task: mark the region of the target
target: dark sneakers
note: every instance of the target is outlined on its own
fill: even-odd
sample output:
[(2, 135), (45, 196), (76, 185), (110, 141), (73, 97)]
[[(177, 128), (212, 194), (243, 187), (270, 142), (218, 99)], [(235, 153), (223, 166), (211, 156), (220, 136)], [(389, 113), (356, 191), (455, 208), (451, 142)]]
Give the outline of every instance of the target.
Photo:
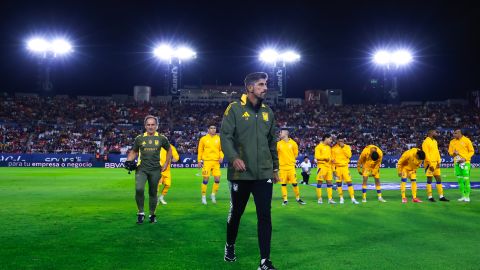
[(297, 203), (299, 203), (301, 205), (305, 205), (306, 204), (303, 200), (299, 199), (297, 201), (296, 199)]
[[(274, 270), (276, 269), (273, 265), (271, 261), (269, 259), (265, 259), (264, 261), (262, 259), (258, 268), (258, 270)], [(263, 263), (261, 262), (263, 261)]]
[(235, 262), (236, 260), (235, 252), (234, 247), (234, 245), (230, 245), (226, 244), (225, 247), (225, 253), (224, 260), (228, 262)]
[(149, 215), (149, 222), (152, 223), (156, 223), (157, 222), (156, 217), (156, 215)]
[(145, 214), (141, 213), (139, 214), (137, 214), (137, 222), (135, 223), (139, 224), (143, 224), (145, 218)]
[(427, 199), (429, 200), (428, 201), (432, 202), (436, 202), (436, 200), (432, 197)]
[(446, 199), (448, 198), (442, 197), (439, 199), (441, 201), (448, 202), (451, 200)]

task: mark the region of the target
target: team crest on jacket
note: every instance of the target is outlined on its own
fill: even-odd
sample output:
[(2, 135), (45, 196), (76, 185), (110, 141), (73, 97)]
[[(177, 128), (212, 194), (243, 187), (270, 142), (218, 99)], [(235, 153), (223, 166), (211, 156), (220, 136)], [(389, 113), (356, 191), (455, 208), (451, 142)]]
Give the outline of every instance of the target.
[(268, 121), (268, 112), (262, 112), (263, 119), (264, 121)]
[(152, 144), (152, 140), (148, 140), (150, 141), (147, 143)]
[(159, 140), (155, 140), (155, 145), (158, 146), (159, 144)]

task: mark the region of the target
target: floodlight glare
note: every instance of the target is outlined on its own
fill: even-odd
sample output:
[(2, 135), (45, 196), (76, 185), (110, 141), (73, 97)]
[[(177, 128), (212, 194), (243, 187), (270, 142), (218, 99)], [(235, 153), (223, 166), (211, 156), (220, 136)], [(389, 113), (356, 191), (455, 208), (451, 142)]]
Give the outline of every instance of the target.
[(261, 52), (259, 57), (261, 61), (263, 61), (267, 63), (275, 63), (279, 57), (278, 53), (275, 50), (271, 49), (267, 49)]
[(392, 62), (399, 66), (401, 65), (405, 65), (409, 64), (412, 60), (412, 56), (410, 52), (406, 50), (398, 50), (392, 54)]
[(50, 46), (50, 45), (45, 39), (39, 38), (33, 38), (29, 40), (27, 44), (27, 48), (33, 52), (43, 52), (43, 53), (49, 50)]
[(63, 39), (55, 39), (51, 44), (51, 49), (54, 54), (60, 54), (60, 55), (69, 53), (72, 51), (72, 47), (70, 43), (67, 41)]
[(173, 57), (174, 53), (174, 50), (168, 45), (160, 45), (154, 49), (154, 55), (159, 58), (163, 60), (169, 60)]
[(383, 50), (375, 53), (374, 58), (374, 62), (380, 65), (387, 65), (389, 64), (391, 60), (391, 56), (389, 52)]
[(186, 47), (181, 47), (177, 49), (175, 53), (175, 56), (180, 59), (183, 60), (194, 58), (196, 57), (196, 53), (191, 49)]
[(282, 57), (283, 61), (288, 62), (294, 62), (299, 60), (300, 59), (300, 55), (292, 51), (288, 51), (284, 53), (283, 52)]

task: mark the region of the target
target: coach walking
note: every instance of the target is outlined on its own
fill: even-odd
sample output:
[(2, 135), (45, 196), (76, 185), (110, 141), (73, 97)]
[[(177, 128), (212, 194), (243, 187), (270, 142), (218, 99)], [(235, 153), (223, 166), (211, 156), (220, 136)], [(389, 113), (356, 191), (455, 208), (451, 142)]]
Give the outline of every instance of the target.
[(258, 240), (261, 254), (259, 269), (275, 269), (270, 260), (270, 246), (272, 229), (271, 220), (271, 205), (273, 184), (278, 181), (278, 171), (279, 165), (276, 147), (276, 132), (273, 112), (263, 101), (267, 93), (267, 73), (257, 72), (246, 75), (245, 82), (246, 92), (239, 101), (232, 102), (225, 111), (221, 128), (221, 145), (225, 155), (228, 159), (229, 164), (227, 176), (231, 195), (231, 205), (227, 222), (227, 239), (225, 249), (225, 261), (232, 262), (236, 260), (234, 245), (237, 237), (240, 220), (250, 196), (252, 193), (255, 201), (258, 223)]

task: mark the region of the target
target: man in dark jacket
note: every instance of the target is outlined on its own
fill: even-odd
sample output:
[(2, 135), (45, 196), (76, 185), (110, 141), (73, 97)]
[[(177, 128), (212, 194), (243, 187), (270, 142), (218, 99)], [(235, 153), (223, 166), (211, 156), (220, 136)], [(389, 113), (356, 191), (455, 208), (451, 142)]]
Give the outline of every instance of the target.
[(227, 239), (225, 249), (225, 261), (232, 262), (236, 260), (234, 247), (241, 218), (251, 193), (253, 195), (256, 207), (258, 223), (257, 228), (261, 259), (259, 269), (275, 269), (270, 260), (270, 247), (272, 227), (271, 222), (271, 205), (273, 184), (279, 180), (278, 175), (279, 162), (276, 147), (276, 130), (273, 112), (263, 101), (267, 92), (267, 73), (257, 72), (246, 75), (245, 82), (246, 94), (242, 95), (241, 99), (230, 104), (225, 111), (221, 128), (221, 143), (222, 149), (229, 162), (227, 177), (229, 181), (231, 204), (227, 222)]

